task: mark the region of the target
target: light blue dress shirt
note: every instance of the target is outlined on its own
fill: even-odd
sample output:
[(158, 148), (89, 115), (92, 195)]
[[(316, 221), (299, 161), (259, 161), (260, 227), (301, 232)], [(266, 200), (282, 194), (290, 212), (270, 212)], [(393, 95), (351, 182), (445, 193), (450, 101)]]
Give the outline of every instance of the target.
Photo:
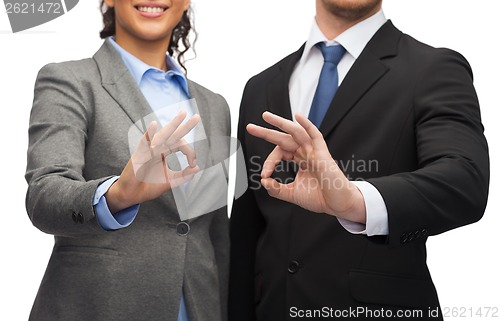
[[(122, 48), (110, 36), (109, 41), (119, 53), (130, 73), (162, 125), (164, 125), (170, 120), (177, 115), (178, 110), (170, 110), (163, 108), (183, 101), (188, 100), (190, 96), (186, 77), (175, 62), (170, 56), (166, 55), (167, 72), (146, 64)], [(110, 187), (119, 177), (113, 177), (99, 185), (94, 196), (93, 205), (94, 205), (97, 219), (102, 228), (106, 230), (116, 230), (126, 227), (132, 223), (138, 212), (140, 204), (138, 204), (122, 210), (113, 215), (109, 209), (104, 195)], [(178, 321), (188, 321), (187, 313), (183, 294), (181, 294)], [(187, 118), (193, 115), (193, 110), (186, 110), (187, 114)]]

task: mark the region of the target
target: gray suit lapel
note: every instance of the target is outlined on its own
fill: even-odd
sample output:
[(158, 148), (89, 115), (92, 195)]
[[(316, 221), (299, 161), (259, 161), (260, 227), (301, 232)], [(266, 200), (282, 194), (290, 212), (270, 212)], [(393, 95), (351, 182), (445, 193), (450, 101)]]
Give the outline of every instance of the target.
[(199, 166), (202, 172), (197, 173), (184, 189), (174, 189), (174, 194), (181, 219), (193, 221), (202, 215), (209, 213), (223, 206), (227, 205), (227, 174), (224, 169), (224, 164), (214, 162), (218, 157), (224, 159), (229, 157), (228, 145), (229, 143), (229, 137), (212, 137), (213, 133), (213, 127), (216, 123), (212, 117), (217, 117), (217, 111), (219, 106), (213, 105), (219, 103), (214, 94), (207, 95), (196, 84), (189, 82), (190, 96), (196, 100), (197, 111), (201, 118), (201, 123), (195, 129), (195, 139), (194, 148), (196, 152), (198, 166)]
[[(139, 124), (139, 130), (145, 133), (147, 124), (141, 121), (147, 116), (151, 117), (154, 114), (149, 104), (138, 87), (120, 56), (107, 39), (93, 57), (97, 65), (101, 75), (102, 85), (109, 94), (125, 112), (131, 120), (131, 124), (126, 124), (126, 126), (131, 126), (134, 124)], [(178, 214), (173, 195), (171, 191), (163, 194), (160, 198), (170, 211)], [(118, 125), (122, 126), (125, 124), (110, 124), (110, 126)]]
[[(132, 77), (126, 66), (123, 62), (120, 56), (107, 39), (101, 47), (93, 57), (96, 62), (101, 74), (102, 84), (104, 88), (125, 112), (134, 123), (140, 120), (144, 117), (153, 113), (152, 109)], [(141, 131), (146, 131), (142, 127)]]
[[(208, 103), (200, 93), (197, 87), (190, 81), (188, 81), (188, 86), (191, 97), (197, 103), (193, 106), (193, 112), (199, 114), (201, 119), (200, 123), (194, 128), (194, 142), (193, 146), (196, 153), (196, 161), (201, 171), (210, 166), (210, 151), (209, 136), (210, 120), (208, 107)], [(205, 173), (201, 172), (194, 176), (188, 184), (187, 189), (175, 188), (173, 192), (181, 220), (185, 220), (192, 214), (192, 207), (196, 201), (196, 189), (200, 187), (200, 182)], [(196, 219), (195, 217), (190, 220)]]
[(188, 83), (189, 90), (192, 98), (196, 100), (196, 104), (197, 110), (193, 111), (199, 114), (201, 118), (201, 126), (196, 126), (194, 135), (195, 133), (194, 147), (196, 154), (198, 166), (203, 169), (210, 164), (210, 145), (209, 141), (211, 124), (210, 125), (209, 103), (199, 91), (195, 85), (190, 81)]

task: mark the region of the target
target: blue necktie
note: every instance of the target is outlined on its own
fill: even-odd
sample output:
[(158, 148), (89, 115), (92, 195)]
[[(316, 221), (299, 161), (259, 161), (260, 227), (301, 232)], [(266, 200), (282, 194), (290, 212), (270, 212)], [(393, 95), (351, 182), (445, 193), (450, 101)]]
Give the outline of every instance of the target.
[(315, 45), (323, 52), (324, 64), (321, 71), (319, 80), (308, 117), (315, 125), (319, 128), (338, 88), (338, 76), (337, 65), (345, 53), (345, 49), (340, 45), (326, 46), (324, 42), (321, 42)]

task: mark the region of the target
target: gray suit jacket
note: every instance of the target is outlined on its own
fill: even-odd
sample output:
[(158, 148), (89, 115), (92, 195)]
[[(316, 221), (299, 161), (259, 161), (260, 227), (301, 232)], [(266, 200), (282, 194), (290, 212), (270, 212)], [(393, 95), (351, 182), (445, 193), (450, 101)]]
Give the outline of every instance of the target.
[[(143, 203), (135, 220), (129, 227), (113, 232), (103, 230), (98, 224), (93, 207), (93, 196), (99, 184), (111, 176), (119, 175), (130, 157), (127, 135), (130, 127), (152, 111), (115, 49), (106, 41), (93, 58), (48, 65), (40, 70), (35, 86), (34, 101), (30, 119), (28, 159), (26, 178), (29, 185), (26, 200), (27, 211), (33, 224), (42, 231), (55, 235), (55, 245), (31, 313), (30, 320), (104, 320), (177, 320), (180, 296), (183, 289), (191, 321), (207, 321), (226, 320), (226, 311), (229, 243), (227, 209), (223, 207), (207, 214), (187, 221), (189, 228), (187, 235), (178, 226), (180, 220), (172, 191), (155, 200)], [(196, 100), (206, 135), (210, 137), (230, 135), (229, 109), (224, 99), (193, 82), (189, 81), (190, 94)], [(203, 160), (206, 168), (228, 157), (228, 146), (219, 145), (199, 150), (198, 158)], [(211, 177), (199, 172), (196, 183), (206, 191), (210, 191)], [(221, 192), (226, 196), (227, 188)], [(207, 198), (200, 194), (199, 199)]]

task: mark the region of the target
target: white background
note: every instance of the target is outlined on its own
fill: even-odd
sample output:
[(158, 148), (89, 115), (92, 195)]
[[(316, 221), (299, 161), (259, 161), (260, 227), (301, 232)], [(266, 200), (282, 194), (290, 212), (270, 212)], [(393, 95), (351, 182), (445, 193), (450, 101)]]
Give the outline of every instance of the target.
[[(499, 147), (498, 98), (499, 91), (500, 57), (498, 41), (500, 0), (467, 1), (459, 0), (385, 0), (384, 11), (399, 29), (430, 45), (455, 49), (463, 54), (472, 66), (490, 148), (491, 174), (490, 200), (484, 218), (477, 223), (428, 239), (428, 262), (443, 308), (472, 308), (474, 313), (480, 307), (500, 307), (499, 254), (499, 192), (498, 177)], [(46, 63), (90, 57), (99, 48), (101, 41), (97, 35), (102, 23), (97, 0), (82, 0), (72, 11), (53, 21), (21, 33), (12, 34), (4, 8), (0, 4), (0, 105), (3, 120), (0, 127), (2, 185), (0, 193), (2, 207), (0, 223), (0, 320), (27, 320), (34, 299), (53, 245), (53, 236), (43, 234), (31, 225), (24, 207), (24, 199), (27, 185), (23, 177), (26, 164), (27, 133), (29, 114), (33, 97), (33, 86), (37, 72)], [(190, 78), (225, 96), (231, 106), (234, 136), (241, 94), (247, 79), (297, 49), (307, 37), (314, 13), (314, 1), (286, 0), (220, 0), (214, 1), (192, 0), (199, 37), (196, 47), (198, 57), (187, 64)], [(491, 318), (469, 317), (456, 319), (485, 320)]]

